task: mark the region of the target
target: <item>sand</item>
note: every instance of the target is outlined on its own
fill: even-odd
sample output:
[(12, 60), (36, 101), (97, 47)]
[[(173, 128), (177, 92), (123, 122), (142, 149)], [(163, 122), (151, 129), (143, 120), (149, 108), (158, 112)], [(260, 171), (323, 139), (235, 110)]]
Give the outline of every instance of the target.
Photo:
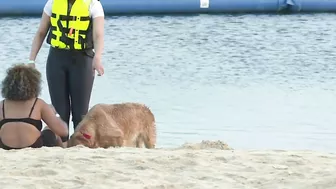
[(79, 146), (67, 149), (55, 148), (28, 149), (7, 151), (0, 150), (1, 165), (0, 170), (0, 189), (12, 188), (16, 189), (73, 189), (77, 188), (84, 189), (170, 189), (181, 188), (210, 189), (215, 188), (226, 189), (278, 189), (282, 188), (295, 189), (323, 189), (336, 188), (336, 154), (308, 151), (283, 151), (279, 150), (259, 151), (252, 150), (248, 151), (230, 149), (226, 144), (219, 141), (204, 141), (198, 144), (187, 144), (175, 149), (146, 149), (126, 148), (90, 149)]

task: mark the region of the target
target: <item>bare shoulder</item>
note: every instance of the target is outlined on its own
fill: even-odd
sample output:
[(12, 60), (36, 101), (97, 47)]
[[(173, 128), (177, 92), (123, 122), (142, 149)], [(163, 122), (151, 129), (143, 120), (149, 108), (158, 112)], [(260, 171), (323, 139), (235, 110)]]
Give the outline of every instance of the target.
[(44, 108), (49, 108), (49, 107), (53, 109), (54, 109), (53, 105), (49, 104), (42, 99), (40, 98), (39, 97), (36, 103), (36, 105), (40, 107), (41, 111), (47, 110)]
[(47, 104), (43, 99), (39, 98), (37, 98), (37, 102), (35, 103), (38, 103), (42, 106), (47, 105)]

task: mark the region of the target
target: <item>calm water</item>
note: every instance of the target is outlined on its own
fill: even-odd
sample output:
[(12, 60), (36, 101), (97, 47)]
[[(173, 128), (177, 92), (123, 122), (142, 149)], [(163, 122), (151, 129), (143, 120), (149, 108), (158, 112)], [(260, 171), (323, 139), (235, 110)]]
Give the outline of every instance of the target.
[[(127, 101), (143, 102), (152, 108), (158, 123), (158, 147), (174, 147), (187, 142), (199, 142), (204, 139), (217, 139), (225, 141), (234, 148), (249, 149), (281, 148), (286, 149), (306, 149), (336, 151), (336, 58), (336, 30), (334, 24), (336, 15), (330, 14), (314, 15), (273, 16), (267, 15), (214, 16), (206, 15), (195, 16), (133, 17), (110, 17), (106, 19), (106, 43), (104, 60), (106, 76), (96, 78), (91, 104), (102, 103), (115, 103)], [(28, 58), (31, 42), (38, 25), (39, 18), (23, 19), (0, 19), (0, 47), (2, 54), (0, 61), (4, 68)], [(48, 47), (45, 43), (39, 54), (37, 66), (43, 73), (45, 79), (45, 63)], [(42, 98), (49, 102), (48, 89), (45, 80)], [(0, 73), (0, 77), (4, 77), (5, 69)]]

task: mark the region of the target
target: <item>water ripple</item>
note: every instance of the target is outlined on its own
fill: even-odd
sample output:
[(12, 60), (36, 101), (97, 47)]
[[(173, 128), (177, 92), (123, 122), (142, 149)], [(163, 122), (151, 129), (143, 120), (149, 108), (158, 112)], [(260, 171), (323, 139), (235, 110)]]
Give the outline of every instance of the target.
[[(336, 99), (335, 28), (333, 24), (336, 16), (332, 14), (308, 14), (306, 15), (235, 15), (163, 16), (140, 16), (110, 17), (106, 19), (104, 64), (106, 68), (106, 76), (96, 79), (91, 104), (102, 102), (112, 103), (124, 101), (136, 101), (148, 104), (156, 115), (158, 122), (158, 146), (175, 146), (188, 141), (198, 141), (204, 139), (220, 139), (226, 141), (230, 146), (240, 148), (310, 148), (326, 150), (335, 150)], [(13, 63), (25, 61), (28, 56), (33, 36), (37, 29), (39, 20), (35, 18), (27, 19), (22, 18), (10, 19), (0, 19), (0, 48), (3, 52), (0, 61), (6, 68)], [(48, 46), (44, 44), (39, 54), (37, 67), (44, 73)], [(47, 85), (44, 80), (43, 98), (49, 100)]]

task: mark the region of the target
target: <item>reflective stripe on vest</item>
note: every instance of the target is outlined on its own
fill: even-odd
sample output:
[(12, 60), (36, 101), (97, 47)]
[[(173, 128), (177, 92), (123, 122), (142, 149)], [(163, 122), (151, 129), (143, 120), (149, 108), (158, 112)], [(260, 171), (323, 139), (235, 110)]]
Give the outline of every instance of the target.
[(63, 49), (74, 49), (78, 50), (85, 49), (87, 45), (87, 31), (91, 23), (89, 8), (90, 4), (91, 4), (91, 0), (75, 0), (73, 5), (69, 14), (68, 13), (68, 0), (54, 0), (53, 2), (51, 20), (51, 40), (50, 42), (51, 46)]

